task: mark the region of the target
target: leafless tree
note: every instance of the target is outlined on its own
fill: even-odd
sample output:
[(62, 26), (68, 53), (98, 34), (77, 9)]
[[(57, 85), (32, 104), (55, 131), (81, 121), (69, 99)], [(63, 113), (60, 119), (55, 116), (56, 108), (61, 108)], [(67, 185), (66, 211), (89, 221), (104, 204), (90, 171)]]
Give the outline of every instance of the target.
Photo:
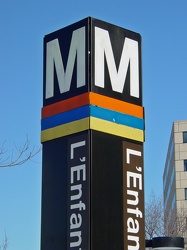
[(176, 209), (171, 210), (170, 208), (167, 212), (167, 210), (165, 211), (164, 220), (165, 234), (166, 236), (175, 237), (177, 233), (177, 220)]
[(0, 246), (0, 250), (7, 250), (8, 248), (8, 239), (6, 233), (5, 231), (5, 234), (4, 239), (1, 245)]
[(152, 191), (148, 200), (145, 205), (145, 229), (146, 237), (147, 239), (151, 239), (154, 237), (159, 236), (163, 236), (164, 234), (164, 225), (163, 206), (163, 202), (162, 197), (156, 196), (156, 194)]
[[(15, 143), (13, 149), (11, 152), (11, 154), (6, 148), (6, 142), (3, 142), (2, 146), (0, 148), (0, 168), (4, 168), (8, 167), (19, 166), (32, 159), (41, 151), (41, 147), (39, 148), (34, 147), (36, 146), (31, 147), (29, 139), (27, 137), (24, 143), (20, 146), (18, 147)], [(7, 250), (8, 248), (8, 239), (6, 233), (5, 231), (4, 241), (0, 245), (0, 250)]]
[(177, 213), (177, 236), (180, 236), (186, 238), (187, 236), (187, 208), (184, 203), (185, 202), (180, 202), (180, 203)]
[(176, 206), (171, 213), (165, 213), (165, 232), (167, 236), (179, 237), (183, 237), (185, 240), (185, 244), (187, 244), (187, 205), (185, 201), (178, 201)]
[(0, 168), (10, 167), (22, 165), (23, 164), (29, 160), (33, 159), (33, 157), (37, 155), (41, 150), (41, 148), (36, 148), (35, 146), (31, 147), (29, 139), (27, 137), (24, 143), (20, 146), (17, 146), (15, 143), (11, 152), (9, 152), (6, 148), (6, 142), (4, 142), (0, 148)]

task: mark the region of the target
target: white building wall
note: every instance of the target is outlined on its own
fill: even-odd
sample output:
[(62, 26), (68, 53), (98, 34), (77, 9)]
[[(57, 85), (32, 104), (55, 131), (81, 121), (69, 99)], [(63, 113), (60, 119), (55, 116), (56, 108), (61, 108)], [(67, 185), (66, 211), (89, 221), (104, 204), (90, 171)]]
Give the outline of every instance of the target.
[[(177, 222), (178, 226), (176, 226), (178, 231), (178, 235), (175, 236), (181, 236), (185, 238), (185, 243), (187, 243), (187, 197), (185, 197), (185, 189), (187, 189), (187, 171), (185, 171), (184, 166), (184, 160), (187, 160), (187, 143), (183, 143), (183, 132), (187, 132), (187, 120), (183, 121), (177, 121), (173, 123), (173, 127), (172, 129), (171, 136), (168, 148), (168, 153), (166, 159), (166, 163), (168, 162), (169, 162), (169, 153), (171, 150), (172, 140), (174, 143), (174, 152), (173, 150), (174, 162), (170, 161), (170, 167), (169, 165), (170, 170), (170, 174), (172, 172), (171, 169), (173, 169), (175, 173), (175, 177), (174, 182), (175, 182), (174, 189), (165, 188), (164, 193), (165, 197), (170, 197), (175, 197), (175, 206), (177, 213), (176, 212), (177, 216), (181, 218), (177, 218)], [(164, 172), (163, 179), (165, 178), (168, 180), (164, 180), (164, 183), (168, 183), (172, 182), (172, 180), (171, 175), (167, 174), (169, 171), (165, 169), (169, 168), (167, 163), (165, 166)], [(182, 224), (181, 219), (184, 225), (181, 231), (181, 226), (178, 225)], [(187, 249), (187, 244), (185, 244), (185, 249)], [(166, 209), (165, 212), (169, 212)], [(174, 193), (176, 194), (173, 196), (173, 192)]]

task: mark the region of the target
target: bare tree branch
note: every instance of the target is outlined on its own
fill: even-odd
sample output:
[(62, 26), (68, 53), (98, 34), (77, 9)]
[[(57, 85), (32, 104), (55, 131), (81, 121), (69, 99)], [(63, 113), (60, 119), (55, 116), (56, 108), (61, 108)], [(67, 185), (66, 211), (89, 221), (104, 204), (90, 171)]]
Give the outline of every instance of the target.
[(15, 144), (14, 143), (14, 147), (11, 153), (8, 153), (5, 146), (6, 142), (7, 141), (3, 142), (3, 143), (0, 149), (0, 168), (4, 168), (8, 167), (19, 166), (32, 159), (41, 151), (41, 147), (39, 148), (34, 147), (36, 146), (31, 147), (30, 144), (28, 137), (27, 137), (24, 143), (20, 146), (19, 147)]
[(149, 199), (145, 206), (145, 231), (147, 239), (151, 239), (156, 236), (163, 236), (164, 234), (164, 222), (163, 209), (163, 205), (162, 198), (156, 196), (154, 192), (152, 191)]
[(165, 228), (167, 236), (179, 237), (183, 237), (185, 241), (185, 244), (187, 244), (187, 206), (185, 202), (186, 201), (177, 201), (177, 210), (175, 207), (172, 212), (170, 212), (166, 213), (165, 218)]
[(8, 239), (6, 234), (6, 230), (5, 233), (4, 239), (1, 245), (0, 246), (0, 250), (7, 250), (8, 248)]

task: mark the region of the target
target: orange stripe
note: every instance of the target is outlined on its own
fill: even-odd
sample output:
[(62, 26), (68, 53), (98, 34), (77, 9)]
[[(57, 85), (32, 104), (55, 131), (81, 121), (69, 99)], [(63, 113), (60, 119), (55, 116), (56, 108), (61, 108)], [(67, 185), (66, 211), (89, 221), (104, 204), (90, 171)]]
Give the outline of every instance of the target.
[(143, 107), (119, 100), (102, 95), (91, 92), (90, 93), (90, 104), (95, 105), (108, 109), (123, 113), (142, 118), (144, 117), (144, 114)]
[(46, 118), (50, 116), (54, 115), (70, 110), (83, 106), (89, 104), (89, 92), (82, 94), (65, 100), (49, 105), (42, 108), (42, 118)]

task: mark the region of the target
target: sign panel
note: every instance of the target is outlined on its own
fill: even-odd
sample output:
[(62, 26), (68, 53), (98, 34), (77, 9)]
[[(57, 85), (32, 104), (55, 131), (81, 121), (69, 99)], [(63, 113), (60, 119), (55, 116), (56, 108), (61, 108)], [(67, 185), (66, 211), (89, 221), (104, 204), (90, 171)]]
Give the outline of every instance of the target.
[(85, 19), (69, 26), (59, 30), (45, 36), (44, 41), (44, 75), (43, 102), (43, 106), (49, 105), (57, 102), (83, 93), (88, 91), (88, 56), (89, 56), (88, 52), (89, 48), (88, 39), (89, 19)]
[(92, 178), (91, 187), (91, 250), (101, 250), (105, 249), (109, 250), (122, 250), (127, 249), (124, 247), (123, 236), (123, 175), (123, 152), (122, 150), (123, 138), (108, 134), (96, 131), (91, 131), (92, 159), (91, 163), (92, 167), (91, 180)]
[(62, 249), (66, 249), (67, 245), (67, 155), (68, 137), (56, 139), (43, 143), (42, 150), (42, 202), (41, 225), (41, 250), (48, 250), (55, 249), (59, 250)]
[(89, 133), (85, 133), (80, 135), (77, 135), (69, 139), (68, 144), (68, 165), (67, 163), (68, 171), (68, 179), (67, 218), (67, 249), (75, 249), (73, 250), (81, 249), (85, 249), (89, 250), (89, 240), (90, 230), (89, 232), (90, 224), (89, 216), (90, 212), (89, 198), (90, 190), (90, 181), (89, 158), (89, 146), (90, 142), (88, 137)]
[(125, 29), (93, 18), (88, 18), (74, 24), (45, 36), (44, 41), (44, 94), (44, 106), (90, 91), (94, 92), (139, 105), (142, 105), (141, 54), (141, 36), (137, 33)]
[(123, 138), (94, 131), (92, 131), (92, 139), (91, 143), (92, 147), (92, 178), (91, 201), (92, 206), (91, 213), (91, 243), (92, 249), (102, 250), (103, 249), (132, 249), (141, 250), (145, 249), (144, 218), (144, 202), (143, 179), (144, 166), (143, 165), (143, 145)]
[(106, 250), (144, 249), (144, 217), (143, 204), (144, 200), (143, 187), (143, 163), (144, 121), (144, 109), (142, 105), (141, 47), (141, 36), (136, 33), (108, 23), (90, 17), (45, 36), (44, 41), (44, 62), (43, 101), (41, 130), (41, 140), (43, 144), (42, 201), (42, 219), (41, 250), (61, 249), (86, 250)]
[(141, 63), (141, 38), (140, 34), (131, 31), (96, 19), (92, 19), (92, 37), (91, 41), (93, 46), (92, 55), (93, 76), (92, 91), (104, 95), (120, 100), (121, 100), (139, 105), (142, 105), (142, 86)]
[(41, 249), (43, 250), (58, 249), (56, 250), (65, 249), (89, 249), (90, 225), (89, 215), (90, 211), (90, 175), (90, 169), (89, 156), (90, 146), (89, 131), (84, 131), (86, 132), (71, 135), (57, 139), (51, 140), (43, 143), (43, 157), (42, 180), (42, 215), (41, 238)]
[(145, 249), (145, 244), (144, 221), (144, 205), (143, 174), (143, 146), (138, 144), (132, 143), (123, 142), (123, 194), (124, 200), (123, 198), (124, 230), (124, 241), (125, 249)]

